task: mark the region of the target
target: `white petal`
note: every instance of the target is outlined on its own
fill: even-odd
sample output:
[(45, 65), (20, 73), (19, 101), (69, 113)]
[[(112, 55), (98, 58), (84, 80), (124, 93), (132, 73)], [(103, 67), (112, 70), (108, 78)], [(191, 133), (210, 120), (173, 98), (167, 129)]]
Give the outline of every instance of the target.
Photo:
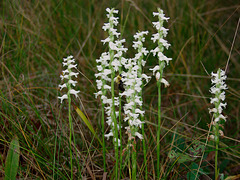
[(59, 85), (60, 89), (61, 90), (66, 87), (67, 87), (66, 83), (62, 84), (64, 85)]
[(135, 132), (135, 137), (136, 135), (139, 139), (143, 139), (143, 135), (137, 132)]
[(76, 76), (80, 73), (71, 72), (69, 75), (69, 76), (73, 76), (78, 77)]
[(73, 89), (71, 89), (70, 92), (70, 94), (72, 94), (76, 96), (76, 99), (78, 97), (77, 93), (81, 92), (79, 91), (77, 91)]
[(153, 76), (155, 73), (155, 72), (159, 70), (159, 65), (156, 65), (155, 67), (151, 69), (151, 67), (149, 70), (153, 71)]
[(68, 97), (65, 93), (62, 97), (57, 97), (61, 100), (61, 104), (64, 99), (68, 99)]
[(160, 77), (160, 73), (158, 72), (157, 72), (155, 77), (156, 77), (157, 82), (158, 81)]
[(167, 82), (169, 81), (166, 81), (163, 77), (161, 80), (161, 83), (163, 83), (165, 87), (165, 88), (170, 86), (171, 85)]
[(68, 81), (71, 85), (75, 86), (76, 83), (77, 85), (77, 81), (70, 80)]

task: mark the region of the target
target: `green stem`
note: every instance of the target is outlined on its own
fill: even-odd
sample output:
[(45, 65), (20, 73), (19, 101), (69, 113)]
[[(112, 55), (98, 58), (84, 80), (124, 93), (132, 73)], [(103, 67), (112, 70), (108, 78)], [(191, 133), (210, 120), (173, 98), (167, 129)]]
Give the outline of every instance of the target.
[[(121, 119), (122, 121), (121, 117), (122, 105), (121, 100), (121, 96), (119, 96), (119, 128), (120, 144), (120, 164), (119, 166), (120, 180), (121, 178), (122, 162), (123, 158), (122, 152), (123, 152), (122, 140), (121, 125)], [(119, 70), (119, 74), (120, 76), (122, 72), (122, 68), (120, 65)], [(120, 64), (122, 64), (121, 59), (122, 61), (122, 56), (120, 56), (119, 59)]]
[(121, 96), (119, 96), (119, 129), (120, 143), (120, 164), (119, 168), (120, 178), (121, 178), (122, 162), (122, 157), (123, 159), (122, 153), (123, 149), (122, 145), (122, 141), (121, 126)]
[(219, 139), (219, 126), (217, 122), (214, 128), (215, 132), (215, 148), (216, 146), (215, 154), (215, 180), (219, 179), (218, 178), (218, 153)]
[[(118, 179), (118, 145), (118, 131), (116, 115), (115, 108), (115, 101), (114, 96), (115, 98), (114, 91), (114, 84), (115, 72), (112, 66), (112, 62), (114, 58), (114, 52), (109, 45), (109, 49), (110, 59), (109, 67), (111, 70), (111, 96), (112, 102), (111, 117), (113, 121), (114, 124), (112, 128), (113, 133), (114, 137), (113, 140), (115, 151), (116, 164), (115, 171), (115, 179)], [(108, 34), (109, 34), (110, 42), (114, 42), (114, 36), (112, 31), (111, 33), (111, 29), (109, 29)], [(114, 28), (113, 22), (110, 18), (109, 21), (110, 27)], [(112, 11), (109, 15), (109, 17), (114, 17), (113, 16)]]
[[(145, 173), (145, 180), (149, 179), (148, 178), (147, 162), (147, 156), (146, 149), (146, 145), (144, 137), (144, 132), (145, 134), (144, 129), (144, 124), (142, 124), (142, 129), (143, 141), (142, 139), (143, 145), (144, 159)], [(144, 117), (142, 116), (141, 115), (141, 120), (144, 121)]]
[[(104, 113), (105, 115), (105, 104), (104, 104), (102, 99), (101, 98), (102, 112), (102, 117), (101, 121), (102, 131), (102, 139), (103, 155), (103, 160), (104, 168), (104, 172), (106, 172), (106, 149), (105, 138), (104, 134), (105, 136), (105, 129), (104, 127), (105, 117)], [(102, 88), (101, 90), (103, 95), (106, 96), (106, 90), (103, 88), (106, 83), (107, 82), (103, 79), (101, 79), (103, 84)], [(103, 69), (102, 72), (104, 71), (105, 67), (105, 65), (102, 65)]]
[(72, 139), (72, 124), (71, 109), (71, 104), (70, 89), (67, 94), (68, 98), (68, 109), (69, 115), (68, 113), (69, 119), (69, 127), (70, 131), (69, 140), (70, 154), (70, 158), (71, 174), (71, 180), (73, 179), (73, 164), (72, 149), (72, 145), (71, 147)]
[(136, 155), (137, 155), (136, 150), (136, 143), (135, 140), (132, 144), (134, 148), (132, 148), (132, 179), (135, 180), (136, 180), (136, 171), (137, 167), (136, 158), (137, 160)]
[[(118, 131), (116, 115), (115, 108), (115, 101), (114, 97), (115, 99), (114, 86), (114, 82), (115, 72), (112, 66), (112, 64), (111, 64), (114, 58), (114, 51), (109, 48), (110, 57), (110, 61), (111, 77), (111, 92), (112, 106), (111, 115), (114, 125), (113, 125), (114, 130), (113, 132), (114, 136), (113, 140), (115, 149), (116, 167), (115, 172), (115, 178), (118, 179)], [(111, 38), (111, 33), (110, 36)], [(113, 39), (112, 40), (113, 42)]]
[(102, 130), (102, 135), (103, 149), (103, 158), (104, 168), (104, 172), (106, 172), (106, 149), (105, 140), (104, 133), (105, 135), (104, 124), (104, 105), (102, 102), (102, 118), (101, 122)]
[(130, 140), (128, 140), (128, 158), (127, 156), (128, 164), (129, 174), (129, 178), (132, 179), (132, 175), (131, 172), (132, 174), (131, 167), (130, 155), (131, 153), (130, 144), (131, 144)]
[(218, 163), (217, 158), (218, 160), (218, 144), (216, 143), (215, 157), (215, 180), (219, 179), (218, 178)]
[(160, 177), (160, 141), (161, 125), (161, 82), (163, 71), (165, 64), (164, 62), (159, 60), (159, 64), (160, 70), (159, 69), (160, 77), (158, 81), (157, 80), (158, 92), (158, 117), (157, 134), (157, 179), (161, 178)]
[(118, 131), (117, 122), (115, 110), (114, 90), (114, 81), (115, 73), (113, 69), (112, 73), (111, 77), (112, 76), (111, 86), (112, 102), (112, 117), (114, 124), (114, 139), (113, 139), (115, 146), (114, 144), (115, 150), (116, 165), (115, 169), (116, 167), (115, 172), (116, 173), (115, 176), (117, 180), (118, 178)]
[(161, 178), (160, 177), (160, 141), (159, 143), (160, 139), (160, 133), (161, 129), (160, 131), (161, 121), (161, 82), (159, 81), (157, 82), (158, 88), (158, 118), (157, 133), (157, 179)]
[[(132, 150), (132, 179), (135, 180), (136, 180), (137, 163), (137, 158), (136, 147), (136, 143), (135, 138), (131, 140), (131, 144), (133, 145)], [(135, 93), (134, 93), (132, 101), (135, 102), (132, 112), (134, 115), (135, 113), (136, 107), (137, 107), (136, 103), (135, 98), (137, 95), (135, 90)], [(137, 132), (137, 127), (133, 126), (131, 128), (131, 132), (134, 136), (135, 132)], [(134, 88), (135, 86), (135, 82), (133, 86)]]
[[(144, 135), (145, 134), (144, 129), (144, 123), (142, 123), (142, 133), (143, 137), (142, 141), (143, 145), (144, 158), (145, 174), (145, 179), (147, 180), (148, 178), (147, 164), (147, 160), (146, 147)], [(141, 77), (142, 75), (142, 62), (141, 64), (143, 57), (142, 55), (141, 57), (138, 61), (139, 70), (138, 73), (138, 77)], [(141, 92), (139, 92), (140, 101), (144, 102), (143, 101), (143, 97), (142, 93), (143, 89), (143, 81), (141, 87)], [(144, 122), (144, 117), (145, 116), (141, 115), (141, 121)], [(142, 106), (140, 106), (140, 110), (142, 111), (143, 110)], [(139, 51), (140, 53), (141, 49), (141, 47)]]
[[(76, 155), (78, 151), (77, 150), (75, 136), (73, 127), (73, 123), (71, 129), (72, 127), (72, 135), (73, 139), (74, 147), (76, 153)], [(79, 174), (78, 177), (82, 179), (81, 174), (81, 169), (80, 165), (77, 154), (76, 157), (76, 159), (78, 167)]]

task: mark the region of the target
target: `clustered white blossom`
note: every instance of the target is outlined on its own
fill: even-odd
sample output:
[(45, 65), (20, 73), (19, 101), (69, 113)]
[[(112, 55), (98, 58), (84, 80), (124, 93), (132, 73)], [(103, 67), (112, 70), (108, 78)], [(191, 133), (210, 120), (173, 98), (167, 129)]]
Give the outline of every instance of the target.
[(169, 17), (165, 17), (165, 15), (162, 10), (158, 8), (158, 12), (153, 12), (153, 16), (157, 16), (158, 17), (158, 21), (157, 22), (153, 22), (153, 26), (157, 29), (158, 32), (157, 33), (152, 35), (151, 40), (155, 43), (157, 40), (158, 45), (156, 48), (150, 51), (151, 52), (153, 53), (153, 57), (157, 55), (159, 61), (159, 65), (157, 65), (153, 68), (149, 70), (152, 70), (153, 72), (153, 76), (154, 74), (158, 82), (158, 80), (166, 86), (164, 87), (168, 87), (169, 85), (169, 83), (163, 78), (162, 77), (162, 72), (166, 64), (168, 65), (170, 60), (172, 60), (172, 58), (169, 58), (167, 57), (163, 54), (164, 48), (168, 49), (170, 45), (165, 39), (162, 38), (166, 37), (169, 29), (164, 28), (163, 25), (164, 21), (168, 21)]
[(142, 81), (143, 77), (147, 81), (148, 81), (150, 77), (149, 78), (146, 74), (142, 74), (141, 69), (143, 65), (147, 62), (143, 60), (143, 55), (147, 55), (148, 51), (143, 47), (143, 43), (145, 40), (144, 35), (148, 34), (147, 30), (142, 32), (136, 33), (136, 35), (134, 35), (135, 40), (138, 40), (133, 42), (133, 47), (138, 50), (138, 53), (134, 55), (136, 56), (133, 58), (128, 59), (124, 65), (126, 70), (127, 71), (122, 73), (123, 77), (123, 82), (125, 86), (125, 91), (119, 95), (127, 97), (126, 98), (126, 102), (124, 106), (124, 111), (126, 115), (124, 119), (124, 121), (128, 121), (129, 126), (125, 128), (127, 131), (128, 136), (129, 134), (129, 140), (130, 140), (136, 137), (143, 139), (143, 136), (138, 132), (137, 131), (141, 126), (142, 123), (145, 123), (140, 120), (140, 117), (144, 115), (145, 112), (140, 109), (142, 105), (142, 97), (140, 96), (142, 89)]
[(67, 66), (66, 67), (66, 68), (67, 69), (62, 71), (62, 75), (60, 75), (61, 80), (62, 80), (66, 79), (67, 81), (61, 85), (59, 85), (61, 91), (63, 88), (67, 88), (68, 90), (68, 92), (62, 96), (61, 97), (57, 97), (61, 100), (61, 104), (65, 98), (66, 99), (70, 98), (71, 93), (77, 97), (77, 93), (81, 92), (79, 91), (77, 91), (72, 88), (72, 86), (75, 86), (77, 82), (77, 81), (72, 80), (72, 76), (76, 76), (74, 77), (77, 78), (78, 73), (73, 72), (72, 69), (77, 69), (77, 64), (75, 64), (75, 58), (74, 60), (73, 56), (68, 56), (67, 58), (63, 58), (63, 67)]
[[(113, 67), (115, 65), (113, 64), (118, 64), (118, 71), (120, 75), (122, 72), (122, 65), (124, 65), (127, 61), (127, 59), (123, 57), (123, 53), (126, 53), (128, 49), (126, 48), (124, 48), (123, 43), (125, 43), (125, 39), (120, 39), (122, 40), (117, 40), (115, 41), (117, 48), (116, 54), (114, 56), (115, 59), (114, 60), (115, 63), (112, 63)], [(117, 61), (119, 62), (116, 62)]]
[[(103, 44), (108, 43), (109, 51), (110, 52), (105, 52), (101, 55), (100, 59), (96, 60), (99, 65), (97, 66), (98, 72), (99, 73), (95, 74), (96, 78), (101, 78), (95, 81), (97, 81), (97, 87), (99, 91), (95, 94), (97, 98), (100, 94), (102, 102), (105, 106), (105, 110), (107, 117), (107, 123), (111, 128), (109, 133), (105, 135), (109, 140), (109, 137), (114, 136), (114, 130), (115, 132), (113, 117), (117, 117), (119, 113), (118, 111), (113, 112), (113, 106), (116, 107), (119, 105), (119, 99), (116, 97), (114, 97), (114, 105), (112, 98), (107, 96), (107, 91), (111, 91), (111, 84), (112, 80), (111, 75), (116, 72), (118, 72), (122, 65), (126, 60), (126, 59), (122, 57), (123, 52), (127, 52), (127, 48), (124, 48), (122, 44), (123, 43), (125, 42), (125, 39), (119, 40), (114, 38), (118, 38), (120, 34), (116, 31), (118, 30), (113, 27), (117, 26), (118, 22), (118, 17), (114, 17), (114, 14), (118, 14), (118, 10), (111, 9), (107, 8), (106, 11), (108, 12), (107, 17), (109, 18), (109, 22), (108, 23), (104, 23), (103, 30), (108, 32), (109, 36), (104, 40), (102, 40)], [(118, 138), (118, 145), (120, 145), (120, 141)], [(117, 124), (118, 129), (121, 128)], [(116, 139), (114, 139), (114, 142), (116, 142)]]
[[(225, 75), (225, 71), (218, 69), (217, 73), (211, 73), (212, 78), (211, 81), (213, 85), (210, 89), (210, 92), (215, 96), (214, 98), (210, 98), (210, 103), (215, 105), (215, 107), (211, 109), (209, 109), (209, 112), (214, 114), (213, 129), (213, 130), (215, 133), (215, 136), (213, 135), (210, 136), (211, 140), (212, 139), (218, 140), (218, 137), (216, 137), (216, 134), (218, 134), (221, 136), (223, 136), (223, 132), (220, 128), (219, 130), (219, 125), (220, 127), (222, 126), (221, 124), (226, 121), (226, 115), (225, 117), (222, 113), (224, 107), (225, 109), (227, 104), (226, 101), (224, 104), (225, 96), (225, 91), (223, 91), (227, 89), (227, 86), (224, 81), (226, 80), (227, 76)], [(215, 132), (216, 130), (216, 126), (217, 126), (218, 132)]]

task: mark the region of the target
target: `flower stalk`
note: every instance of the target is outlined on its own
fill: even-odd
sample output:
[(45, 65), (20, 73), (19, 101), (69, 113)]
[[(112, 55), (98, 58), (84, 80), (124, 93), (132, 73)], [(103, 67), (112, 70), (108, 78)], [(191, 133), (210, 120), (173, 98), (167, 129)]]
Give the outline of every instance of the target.
[[(118, 14), (118, 10), (111, 9), (107, 8), (106, 10), (108, 14), (107, 15), (108, 19), (109, 19), (108, 23), (104, 23), (103, 30), (108, 32), (108, 37), (104, 40), (102, 40), (103, 44), (108, 43), (108, 52), (103, 53), (101, 58), (96, 62), (101, 63), (98, 67), (99, 72), (94, 76), (102, 78), (99, 80), (97, 80), (97, 86), (99, 90), (96, 94), (96, 96), (100, 95), (102, 103), (102, 113), (104, 113), (103, 109), (105, 110), (107, 117), (107, 123), (111, 128), (109, 133), (104, 135), (107, 138), (113, 136), (113, 142), (115, 150), (116, 165), (115, 168), (115, 176), (118, 180), (119, 176), (118, 172), (119, 170), (119, 147), (121, 144), (119, 139), (118, 130), (122, 127), (118, 125), (117, 118), (119, 114), (115, 107), (119, 105), (119, 98), (115, 97), (114, 83), (116, 72), (119, 71), (119, 67), (121, 67), (120, 59), (122, 55), (122, 51), (126, 51), (126, 49), (121, 46), (121, 43), (125, 41), (125, 40), (120, 41), (115, 39), (115, 37), (118, 38), (120, 34), (114, 28), (118, 23), (118, 17), (114, 17), (114, 14)], [(102, 126), (104, 126), (104, 115), (102, 115)], [(110, 98), (107, 98), (109, 94)], [(101, 131), (104, 133), (104, 130)]]
[[(145, 37), (143, 36), (148, 34), (148, 31), (141, 31), (143, 32), (139, 32), (134, 35), (134, 39), (138, 41), (136, 41), (132, 42), (134, 43), (133, 47), (138, 51), (136, 55), (134, 56), (137, 58), (138, 70), (138, 78), (140, 78), (142, 82), (141, 89), (141, 90), (138, 94), (139, 98), (140, 96), (140, 101), (144, 102), (143, 101), (142, 93), (143, 87), (143, 80), (144, 78), (147, 83), (151, 77), (147, 76), (147, 75), (142, 73), (142, 67), (144, 67), (146, 63), (146, 62), (143, 58), (150, 52), (144, 47), (143, 46), (143, 42), (145, 42)], [(145, 174), (145, 178), (146, 180), (148, 175), (147, 166), (147, 159), (146, 146), (144, 136), (145, 131), (144, 130), (144, 123), (141, 124), (143, 125), (141, 125), (143, 140), (142, 138), (143, 148), (144, 158)], [(143, 122), (144, 122), (144, 118), (143, 114), (140, 114), (140, 120)], [(142, 111), (143, 109), (142, 105), (138, 108)]]
[(215, 97), (210, 99), (212, 100), (210, 102), (212, 105), (213, 103), (215, 107), (209, 110), (210, 113), (213, 113), (213, 119), (214, 117), (212, 124), (211, 123), (212, 130), (214, 134), (210, 135), (210, 139), (214, 140), (216, 149), (215, 152), (215, 180), (219, 179), (218, 178), (219, 171), (218, 168), (218, 160), (217, 162), (218, 156), (218, 150), (220, 138), (220, 136), (224, 136), (223, 131), (223, 126), (226, 121), (226, 119), (227, 117), (222, 114), (223, 108), (226, 108), (227, 103), (225, 102), (224, 104), (225, 96), (225, 91), (223, 91), (227, 89), (227, 86), (224, 81), (226, 80), (227, 76), (225, 75), (225, 71), (218, 69), (217, 73), (211, 73), (212, 77), (211, 81), (213, 85), (210, 89), (210, 93), (214, 95)]
[(75, 59), (73, 59), (73, 56), (68, 56), (68, 57), (63, 59), (63, 67), (66, 66), (67, 68), (67, 69), (62, 71), (62, 75), (60, 75), (61, 80), (67, 79), (66, 83), (59, 85), (60, 90), (64, 89), (62, 88), (67, 88), (67, 93), (60, 97), (57, 97), (61, 100), (61, 104), (65, 98), (66, 99), (68, 100), (68, 108), (69, 126), (70, 133), (69, 135), (69, 139), (70, 157), (71, 175), (71, 179), (73, 179), (73, 164), (72, 145), (72, 139), (73, 129), (71, 113), (71, 94), (75, 95), (77, 98), (78, 96), (77, 94), (81, 91), (77, 91), (72, 88), (76, 85), (77, 81), (72, 80), (72, 76), (76, 76), (74, 77), (77, 78), (78, 73), (73, 72), (72, 69), (77, 69), (77, 64), (75, 64)]
[(102, 53), (101, 58), (96, 60), (96, 61), (101, 64), (97, 66), (100, 76), (101, 74), (101, 78), (100, 80), (96, 80), (97, 84), (97, 89), (99, 89), (98, 93), (95, 94), (96, 96), (101, 95), (101, 114), (102, 114), (101, 118), (102, 136), (103, 157), (104, 171), (105, 173), (106, 171), (106, 147), (104, 133), (105, 135), (105, 130), (104, 126), (105, 116), (104, 114), (105, 110), (105, 105), (104, 100), (106, 97), (106, 89), (104, 87), (106, 84), (107, 79), (106, 77), (108, 76), (103, 76), (104, 73), (106, 68), (105, 67), (107, 64), (108, 58), (108, 54), (106, 53)]
[(124, 127), (127, 131), (128, 137), (128, 145), (126, 149), (132, 157), (132, 165), (131, 178), (136, 180), (137, 164), (136, 141), (136, 137), (142, 140), (144, 136), (138, 132), (138, 130), (144, 122), (140, 120), (144, 113), (142, 110), (142, 96), (141, 98), (142, 90), (142, 78), (149, 79), (149, 77), (142, 73), (142, 64), (146, 65), (144, 59), (143, 61), (143, 56), (149, 52), (143, 46), (142, 41), (143, 43), (145, 39), (143, 36), (149, 32), (140, 32), (133, 36), (137, 41), (133, 41), (133, 47), (139, 51), (134, 58), (127, 59), (123, 64), (127, 72), (122, 72), (122, 76), (123, 76), (122, 80), (125, 86), (125, 91), (119, 94), (126, 97), (126, 102), (124, 106), (124, 111), (125, 115), (124, 121), (128, 122), (128, 127)]
[[(117, 39), (116, 44), (118, 48), (118, 50), (114, 57), (119, 59), (119, 64), (120, 64), (118, 68), (119, 76), (121, 76), (122, 72), (122, 64), (123, 64), (128, 60), (123, 57), (123, 53), (127, 51), (129, 49), (125, 48), (124, 48), (123, 44), (125, 41), (125, 39), (120, 39), (122, 40), (118, 40)], [(119, 127), (120, 127), (119, 130), (120, 146), (120, 150), (119, 154), (121, 155), (120, 158), (119, 167), (119, 171), (120, 173), (122, 169), (122, 165), (123, 157), (121, 154), (122, 154), (123, 150), (122, 135), (121, 129), (122, 125), (121, 126), (122, 122), (121, 124), (122, 120), (122, 117), (120, 113), (118, 117)], [(122, 100), (120, 95), (118, 98), (119, 104), (119, 108), (118, 110), (121, 114), (122, 110)], [(119, 91), (121, 91), (120, 88)]]
[(153, 26), (159, 31), (155, 34), (153, 34), (151, 40), (155, 43), (157, 40), (157, 47), (150, 51), (153, 53), (153, 57), (157, 55), (158, 59), (158, 65), (151, 69), (149, 69), (153, 71), (153, 75), (155, 75), (157, 81), (158, 93), (158, 116), (157, 135), (157, 177), (159, 180), (160, 176), (160, 138), (161, 128), (160, 130), (161, 124), (161, 83), (163, 83), (165, 87), (169, 86), (169, 84), (163, 77), (163, 71), (166, 65), (168, 65), (169, 61), (173, 59), (172, 58), (168, 58), (163, 54), (164, 48), (168, 49), (170, 45), (167, 41), (162, 38), (167, 37), (168, 29), (164, 28), (163, 25), (164, 21), (168, 21), (168, 19), (160, 8), (158, 8), (158, 12), (154, 12), (153, 15), (158, 17), (158, 21), (157, 22), (153, 22)]

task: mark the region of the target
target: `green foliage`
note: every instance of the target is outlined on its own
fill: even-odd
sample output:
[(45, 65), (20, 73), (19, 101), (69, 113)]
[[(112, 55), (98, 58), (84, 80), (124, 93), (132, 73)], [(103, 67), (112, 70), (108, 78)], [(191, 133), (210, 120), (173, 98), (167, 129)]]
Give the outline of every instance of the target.
[(19, 165), (19, 161), (20, 151), (19, 141), (17, 136), (15, 136), (12, 140), (10, 144), (6, 160), (5, 165), (5, 176), (4, 180), (11, 180), (16, 179), (17, 174)]
[(176, 159), (178, 163), (183, 163), (188, 161), (192, 161), (196, 158), (194, 158), (188, 155), (181, 153), (177, 152), (177, 153), (173, 150), (169, 153), (168, 157), (171, 159)]
[(199, 178), (200, 174), (204, 173), (203, 172), (203, 169), (201, 168), (199, 168), (199, 172), (197, 175), (198, 168), (198, 164), (194, 163), (192, 163), (190, 167), (190, 170), (187, 174), (187, 179), (190, 180), (196, 180), (194, 179)]

